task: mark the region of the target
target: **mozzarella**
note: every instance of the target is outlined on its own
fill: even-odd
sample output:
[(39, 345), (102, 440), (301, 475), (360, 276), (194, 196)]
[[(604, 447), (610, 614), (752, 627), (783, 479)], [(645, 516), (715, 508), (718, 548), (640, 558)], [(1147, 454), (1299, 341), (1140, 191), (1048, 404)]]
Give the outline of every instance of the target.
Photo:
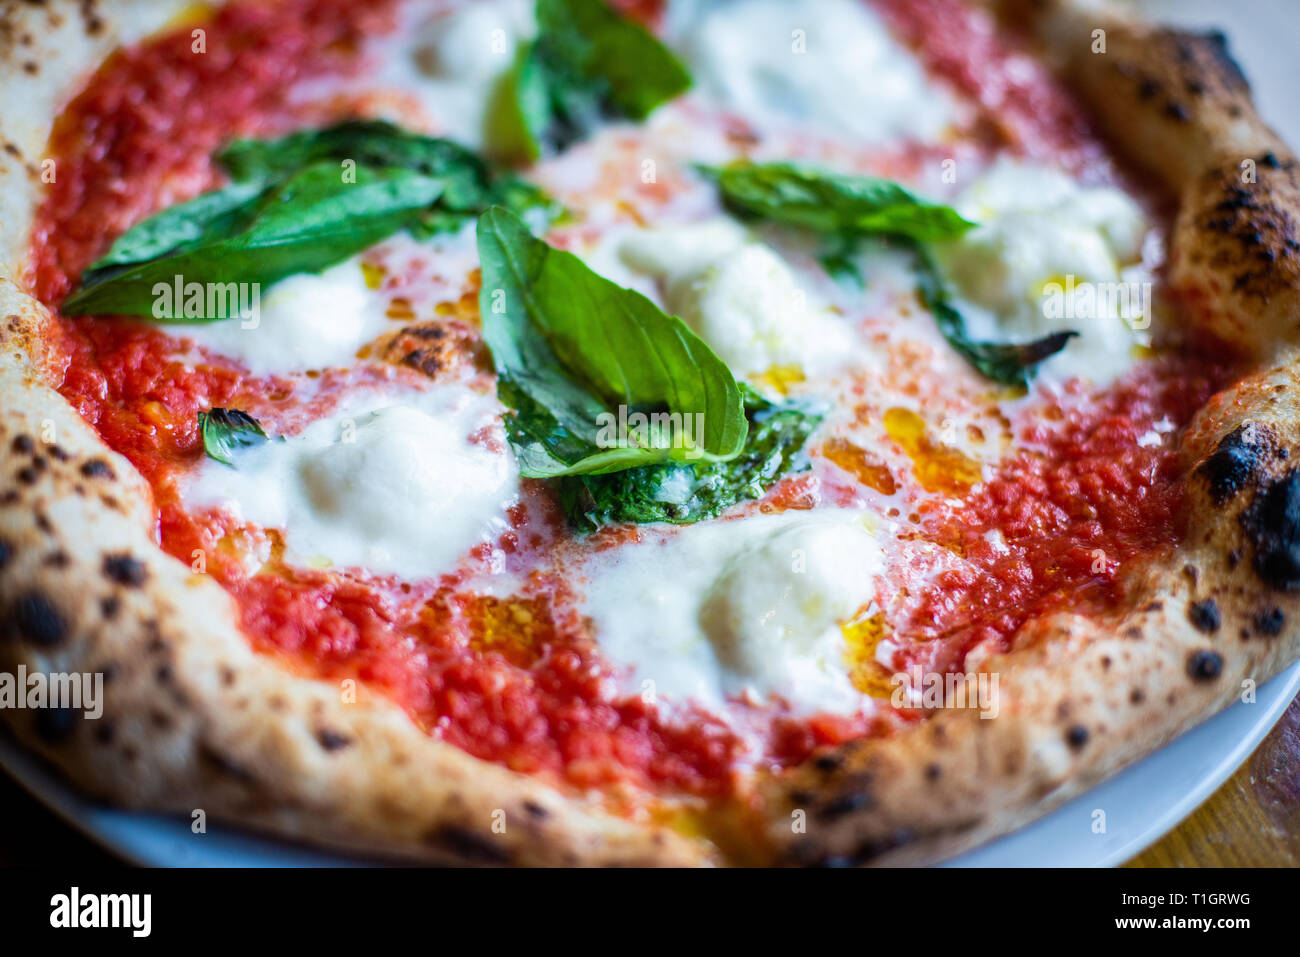
[(190, 508), (216, 507), (241, 520), (284, 530), (291, 559), (305, 564), (355, 566), (416, 578), (446, 573), (475, 544), (491, 540), (504, 529), (504, 509), (517, 497), (517, 478), (512, 457), (470, 442), (467, 436), (496, 420), (496, 403), (462, 389), (446, 388), (408, 396), (407, 403), (368, 408), (353, 406), (310, 425), (301, 434), (241, 452), (234, 469), (206, 459), (184, 494)]
[(204, 323), (169, 323), (164, 326), (171, 334), (188, 339), (213, 352), (237, 361), (255, 376), (353, 365), (358, 349), (381, 334), (387, 322), (382, 301), (366, 286), (359, 259), (351, 258), (319, 274), (298, 274), (287, 278), (259, 293), (260, 305), (251, 315)]
[(874, 599), (874, 578), (883, 567), (882, 551), (854, 512), (834, 511), (810, 516), (806, 513), (760, 515), (700, 525), (674, 532), (644, 527), (641, 542), (597, 554), (589, 567), (585, 603), (603, 651), (637, 683), (652, 682), (656, 694), (677, 702), (691, 701), (719, 710), (730, 697), (781, 698), (802, 712), (853, 713), (863, 706), (863, 696), (852, 686), (845, 661), (846, 645), (840, 626)]
[(535, 36), (537, 29), (532, 0), (481, 0), (438, 15), (415, 29), (408, 47), (395, 51), (384, 68), (394, 87), (414, 91), (440, 134), (476, 149), (482, 147), (498, 86), (513, 64), (518, 47)]
[(799, 5), (779, 0), (754, 0), (708, 5), (678, 1), (670, 7), (667, 33), (691, 68), (696, 88), (761, 128), (772, 127), (774, 116), (782, 125), (803, 124), (870, 144), (888, 143), (903, 137), (933, 141), (951, 123), (953, 108), (948, 96), (930, 86), (920, 65), (891, 38), (883, 22), (861, 0), (819, 0)]
[(1142, 268), (1126, 268), (1140, 260), (1148, 225), (1139, 207), (1121, 191), (1108, 187), (1083, 187), (1060, 171), (1002, 160), (958, 199), (957, 208), (978, 225), (960, 240), (937, 248), (936, 255), (963, 301), (959, 304), (973, 338), (1001, 341), (1030, 339), (1068, 328), (1080, 333), (1061, 353), (1044, 363), (1043, 371), (1050, 380), (1081, 377), (1105, 386), (1129, 368), (1141, 339), (1133, 330), (1149, 321), (1150, 276)]
[(663, 283), (666, 309), (680, 317), (741, 377), (760, 377), (772, 370), (796, 370), (808, 376), (840, 364), (853, 348), (850, 330), (805, 292), (788, 266), (769, 246), (749, 240), (741, 227), (724, 218), (685, 226), (638, 232), (625, 239), (620, 250), (626, 264), (653, 275)]

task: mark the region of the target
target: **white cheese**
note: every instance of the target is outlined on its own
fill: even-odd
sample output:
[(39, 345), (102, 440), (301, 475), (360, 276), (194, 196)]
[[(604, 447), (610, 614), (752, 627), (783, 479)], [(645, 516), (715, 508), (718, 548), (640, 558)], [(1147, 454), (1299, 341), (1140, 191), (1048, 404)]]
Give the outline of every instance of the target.
[(953, 107), (947, 94), (929, 84), (920, 65), (892, 39), (884, 23), (862, 0), (819, 0), (796, 4), (781, 0), (742, 0), (721, 5), (677, 1), (670, 6), (667, 34), (691, 68), (696, 89), (763, 129), (779, 124), (800, 124), (869, 144), (890, 143), (906, 136), (925, 141), (939, 137), (952, 121)]
[(479, 0), (439, 14), (415, 28), (402, 48), (394, 51), (384, 65), (385, 77), (397, 88), (411, 90), (420, 101), (438, 133), (476, 149), (482, 147), (499, 84), (514, 62), (518, 47), (537, 33), (532, 0)]
[(163, 327), (174, 336), (191, 340), (214, 353), (236, 360), (255, 375), (260, 375), (351, 366), (360, 347), (381, 335), (387, 323), (382, 300), (367, 288), (358, 257), (354, 257), (317, 274), (293, 275), (259, 292), (260, 306), (249, 315), (202, 323), (169, 323)]
[(749, 240), (740, 226), (723, 219), (634, 233), (621, 244), (621, 255), (627, 265), (651, 274), (663, 283), (666, 310), (680, 317), (741, 377), (760, 377), (769, 371), (797, 369), (808, 377), (841, 364), (852, 348), (852, 331), (803, 289), (787, 264), (770, 246)]
[(1078, 376), (1105, 386), (1130, 367), (1150, 316), (1151, 276), (1138, 265), (1149, 228), (1139, 207), (1119, 189), (1082, 186), (1058, 170), (1003, 160), (961, 195), (956, 207), (978, 225), (960, 240), (936, 248), (936, 255), (962, 300), (959, 304), (973, 338), (1000, 341), (1024, 341), (1069, 328), (1079, 333), (1062, 352), (1043, 364), (1045, 378), (1063, 380)]
[(473, 545), (494, 539), (504, 528), (504, 509), (517, 497), (517, 476), (512, 456), (469, 442), (470, 434), (492, 423), (498, 411), (495, 402), (459, 387), (444, 387), (403, 396), (403, 404), (352, 405), (307, 427), (302, 433), (239, 453), (234, 469), (206, 458), (184, 494), (189, 508), (217, 507), (244, 521), (284, 531), (291, 560), (310, 565), (357, 566), (410, 578), (429, 577), (451, 570)]
[(611, 660), (627, 669), (635, 690), (643, 693), (652, 681), (654, 693), (676, 703), (692, 701), (717, 710), (733, 697), (782, 698), (800, 712), (855, 713), (865, 700), (849, 680), (841, 625), (874, 600), (874, 578), (882, 569), (882, 552), (856, 512), (835, 510), (821, 513), (782, 513), (714, 522), (674, 531), (646, 527), (639, 543), (600, 553), (589, 566), (585, 610), (595, 620), (597, 640)]

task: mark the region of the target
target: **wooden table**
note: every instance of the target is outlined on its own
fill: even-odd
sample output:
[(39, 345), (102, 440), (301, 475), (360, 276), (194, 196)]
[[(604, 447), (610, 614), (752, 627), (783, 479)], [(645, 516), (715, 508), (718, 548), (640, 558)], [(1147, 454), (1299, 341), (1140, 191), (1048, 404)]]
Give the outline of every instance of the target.
[[(1170, 834), (1128, 864), (1140, 867), (1253, 866), (1300, 866), (1300, 696), (1261, 745), (1227, 783)], [(0, 778), (0, 866), (32, 866), (44, 864), (87, 866), (113, 866), (115, 860), (54, 816), (1, 773)]]

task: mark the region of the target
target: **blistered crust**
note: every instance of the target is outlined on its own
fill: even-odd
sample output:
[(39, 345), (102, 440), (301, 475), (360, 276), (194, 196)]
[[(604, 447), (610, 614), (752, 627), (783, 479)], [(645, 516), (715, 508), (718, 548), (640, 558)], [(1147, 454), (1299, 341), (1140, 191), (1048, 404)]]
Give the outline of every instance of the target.
[(38, 372), (46, 310), (16, 285), (39, 188), (39, 159), (62, 96), (124, 36), (136, 37), (165, 23), (184, 3), (7, 3), (0, 15), (0, 133), (0, 209), (5, 215), (0, 266), (0, 671), (90, 672), (104, 675), (104, 713), (97, 721), (73, 711), (3, 709), (0, 718), (12, 734), (92, 795), (123, 805), (221, 819), (317, 843), (409, 859), (474, 864), (573, 865), (708, 864), (712, 845), (609, 816), (590, 803), (441, 743), (417, 728), (399, 708), (361, 689), (357, 703), (347, 703), (342, 686), (299, 678), (252, 649), (238, 628), (235, 603), (216, 583), (163, 553), (154, 539), (151, 491), (126, 460), (111, 452)]

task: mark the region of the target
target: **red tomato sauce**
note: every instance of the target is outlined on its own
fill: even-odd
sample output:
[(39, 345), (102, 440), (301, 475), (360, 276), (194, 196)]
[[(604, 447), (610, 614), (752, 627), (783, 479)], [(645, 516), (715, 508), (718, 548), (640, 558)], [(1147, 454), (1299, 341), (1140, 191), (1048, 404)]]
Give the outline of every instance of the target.
[[(177, 477), (202, 456), (195, 414), (214, 405), (242, 408), (282, 429), (327, 407), (348, 389), (398, 373), (373, 369), (321, 375), (304, 401), (301, 379), (257, 379), (223, 360), (182, 362), (177, 341), (144, 323), (124, 319), (56, 317), (48, 334), (51, 376), (64, 396), (113, 448), (127, 456), (153, 486), (161, 547), (187, 564), (202, 553), (205, 570), (235, 596), (252, 644), (299, 673), (327, 679), (358, 678), (364, 689), (393, 699), (431, 733), (477, 756), (581, 787), (625, 784), (709, 795), (733, 790), (744, 748), (740, 733), (706, 714), (669, 719), (636, 697), (622, 699), (564, 581), (529, 571), (529, 551), (563, 534), (561, 518), (540, 487), (531, 487), (497, 546), (510, 569), (528, 576), (523, 594), (507, 600), (468, 592), (460, 574), (417, 585), (374, 576), (287, 567), (277, 535), (183, 509)], [(196, 194), (218, 182), (209, 157), (233, 135), (267, 135), (322, 118), (289, 103), (290, 85), (311, 75), (355, 68), (361, 37), (391, 27), (394, 2), (287, 0), (276, 4), (241, 3), (224, 8), (206, 22), (207, 53), (194, 54), (190, 25), (113, 56), (66, 110), (51, 141), (59, 173), (39, 211), (31, 242), (29, 285), (42, 301), (56, 306), (81, 272), (118, 234), (156, 209)], [(928, 514), (925, 534), (964, 552), (979, 574), (941, 582), (929, 599), (919, 634), (955, 661), (990, 635), (1006, 643), (1030, 616), (1088, 597), (1102, 605), (1120, 600), (1114, 574), (1093, 574), (1093, 547), (1118, 564), (1175, 540), (1176, 489), (1172, 454), (1138, 447), (1133, 440), (1166, 414), (1181, 425), (1208, 392), (1207, 376), (1176, 366), (1158, 366), (1150, 377), (1088, 412), (1073, 412), (1025, 437), (1047, 451), (1015, 459), (960, 512)], [(964, 84), (1001, 69), (1002, 57), (972, 19), (947, 19), (944, 0), (915, 5), (935, 19), (916, 41), (933, 68)], [(865, 734), (890, 735), (918, 716), (886, 709), (873, 718), (778, 718), (767, 726), (767, 759), (798, 762), (817, 747)], [(1039, 75), (1006, 94), (1038, 115), (1057, 113), (1025, 134), (1046, 147), (1090, 142), (1068, 117), (1067, 101)], [(777, 507), (809, 507), (816, 494), (806, 474), (780, 483), (770, 500)], [(1014, 562), (982, 549), (982, 535), (999, 529), (1013, 548)], [(904, 35), (922, 13), (885, 1)], [(964, 75), (947, 61), (964, 36), (970, 42)], [(653, 20), (659, 4), (640, 1), (627, 6)], [(267, 555), (260, 569), (247, 564), (258, 547)], [(462, 573), (488, 556), (472, 555)]]

